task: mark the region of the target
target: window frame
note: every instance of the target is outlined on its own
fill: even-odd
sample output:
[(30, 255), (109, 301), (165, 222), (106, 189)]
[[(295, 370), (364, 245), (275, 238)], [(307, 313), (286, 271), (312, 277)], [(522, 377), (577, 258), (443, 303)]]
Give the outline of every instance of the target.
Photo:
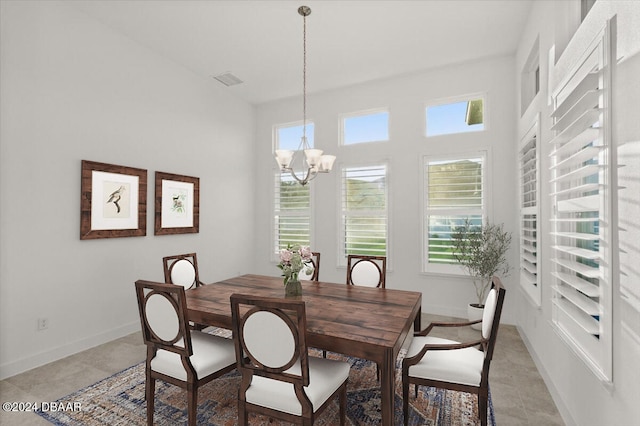
[[(549, 142), (553, 151), (549, 154), (550, 192), (548, 199), (553, 208), (550, 218), (550, 276), (551, 323), (554, 330), (563, 341), (603, 384), (613, 385), (613, 342), (615, 269), (619, 267), (616, 260), (614, 247), (618, 247), (617, 193), (616, 154), (611, 113), (614, 68), (616, 63), (616, 37), (614, 20), (608, 22), (587, 47), (576, 47), (575, 58), (565, 51), (556, 64), (552, 81), (558, 82), (550, 93), (552, 101), (551, 128), (554, 136)], [(581, 229), (585, 223), (599, 223), (590, 230)], [(583, 241), (598, 243), (592, 247), (584, 246)], [(589, 182), (590, 176), (598, 176), (598, 182)], [(566, 57), (573, 61), (560, 68)], [(589, 153), (595, 149), (601, 151), (595, 154)]]
[(391, 221), (390, 190), (391, 175), (390, 170), (390, 161), (386, 158), (385, 160), (351, 163), (341, 163), (339, 166), (339, 177), (337, 180), (338, 207), (337, 212), (337, 218), (338, 246), (336, 251), (337, 255), (337, 266), (346, 268), (347, 264), (347, 255), (345, 250), (346, 244), (346, 237), (345, 232), (346, 224), (344, 218), (346, 217), (345, 212), (345, 207), (343, 195), (345, 170), (349, 169), (385, 167), (385, 183), (386, 207), (384, 215), (386, 218), (386, 243), (387, 271), (392, 271), (391, 258), (391, 248), (390, 225)]
[[(451, 161), (468, 159), (481, 157), (483, 161), (483, 172), (482, 181), (483, 205), (481, 209), (482, 223), (486, 224), (491, 215), (490, 207), (491, 205), (491, 161), (490, 163), (491, 153), (490, 148), (483, 148), (475, 150), (470, 150), (462, 152), (449, 154), (423, 154), (420, 161), (421, 169), (421, 263), (421, 274), (429, 274), (453, 276), (469, 276), (459, 264), (445, 264), (431, 263), (428, 261), (429, 253), (428, 247), (429, 243), (429, 229), (428, 222), (430, 214), (430, 210), (428, 206), (428, 182), (427, 167), (430, 162), (439, 161)], [(462, 208), (459, 210), (471, 210)]]
[[(490, 116), (488, 104), (489, 102), (488, 92), (477, 92), (467, 94), (435, 99), (427, 101), (423, 104), (423, 112), (422, 119), (424, 120), (423, 127), (423, 136), (429, 139), (440, 137), (466, 135), (474, 135), (488, 131), (490, 127)], [(428, 125), (427, 112), (428, 108), (458, 103), (466, 101), (476, 100), (474, 99), (482, 99), (483, 103), (483, 129), (465, 132), (444, 133), (435, 135), (428, 135)]]
[[(339, 141), (339, 145), (343, 147), (359, 146), (365, 144), (387, 142), (391, 141), (391, 115), (388, 106), (383, 108), (368, 109), (349, 113), (344, 113), (339, 116), (339, 130), (340, 136)], [(375, 140), (358, 142), (349, 144), (345, 143), (345, 121), (349, 118), (354, 118), (368, 116), (386, 112), (388, 117), (387, 122), (387, 139), (377, 139)]]

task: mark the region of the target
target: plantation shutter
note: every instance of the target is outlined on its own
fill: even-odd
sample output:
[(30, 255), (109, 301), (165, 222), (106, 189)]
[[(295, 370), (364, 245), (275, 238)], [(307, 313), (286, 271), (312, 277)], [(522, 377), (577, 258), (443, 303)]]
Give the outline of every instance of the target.
[(481, 226), (485, 215), (484, 186), (484, 167), (485, 159), (484, 155), (450, 159), (425, 158), (425, 204), (426, 256), (427, 265), (425, 269), (429, 269), (429, 264), (438, 264), (453, 265), (457, 263), (453, 255), (452, 236), (458, 226), (462, 226), (467, 218), (473, 225)]
[(347, 167), (342, 169), (342, 222), (343, 226), (342, 241), (342, 250), (345, 259), (348, 254), (379, 256), (387, 256), (387, 240), (388, 228), (387, 207), (388, 203), (387, 172), (387, 165), (374, 165), (363, 167)]
[(288, 172), (283, 173), (277, 172), (275, 176), (274, 223), (275, 239), (274, 251), (276, 252), (290, 244), (310, 245), (311, 233), (310, 218), (311, 220), (310, 189), (308, 185), (303, 186), (296, 182)]
[(552, 227), (553, 324), (563, 338), (602, 380), (611, 381), (612, 377), (612, 256), (611, 252), (615, 222), (612, 218), (612, 179), (615, 167), (611, 141), (611, 76), (615, 55), (611, 29), (608, 25), (576, 63), (564, 76), (558, 76), (559, 83), (552, 94), (554, 108), (552, 129), (556, 135), (552, 141), (551, 166), (551, 194), (553, 206)]
[(541, 303), (541, 288), (538, 280), (539, 274), (538, 249), (539, 245), (538, 230), (539, 205), (538, 201), (539, 187), (539, 156), (537, 132), (537, 123), (525, 136), (519, 153), (520, 157), (520, 191), (521, 195), (520, 202), (520, 281), (524, 290), (539, 307)]

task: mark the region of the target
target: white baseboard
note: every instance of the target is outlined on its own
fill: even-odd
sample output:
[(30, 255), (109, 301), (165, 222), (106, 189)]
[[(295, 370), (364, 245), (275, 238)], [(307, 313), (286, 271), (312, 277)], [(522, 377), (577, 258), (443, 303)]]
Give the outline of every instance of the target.
[(528, 340), (525, 333), (522, 330), (520, 326), (516, 326), (517, 330), (541, 376), (542, 377), (559, 412), (566, 426), (578, 426), (578, 425), (571, 415), (553, 382), (550, 376), (539, 358), (532, 345)]
[(138, 320), (129, 324), (110, 330), (106, 332), (60, 346), (52, 348), (46, 351), (12, 362), (0, 365), (0, 380), (2, 380), (32, 369), (97, 346), (125, 336), (140, 330), (140, 324)]

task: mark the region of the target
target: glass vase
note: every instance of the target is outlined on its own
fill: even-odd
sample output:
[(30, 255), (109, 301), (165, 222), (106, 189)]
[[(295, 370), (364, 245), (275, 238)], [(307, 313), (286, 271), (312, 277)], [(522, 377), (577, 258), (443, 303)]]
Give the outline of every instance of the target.
[(301, 284), (299, 280), (292, 280), (294, 281), (289, 281), (285, 286), (285, 296), (288, 297), (292, 297), (301, 296), (302, 294), (302, 288)]

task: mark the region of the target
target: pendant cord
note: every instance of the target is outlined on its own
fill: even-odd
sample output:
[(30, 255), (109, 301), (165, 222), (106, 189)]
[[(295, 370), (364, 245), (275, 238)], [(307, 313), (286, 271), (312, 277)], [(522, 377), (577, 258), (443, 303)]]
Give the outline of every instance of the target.
[(303, 15), (303, 138), (307, 139), (306, 138), (306, 15)]

